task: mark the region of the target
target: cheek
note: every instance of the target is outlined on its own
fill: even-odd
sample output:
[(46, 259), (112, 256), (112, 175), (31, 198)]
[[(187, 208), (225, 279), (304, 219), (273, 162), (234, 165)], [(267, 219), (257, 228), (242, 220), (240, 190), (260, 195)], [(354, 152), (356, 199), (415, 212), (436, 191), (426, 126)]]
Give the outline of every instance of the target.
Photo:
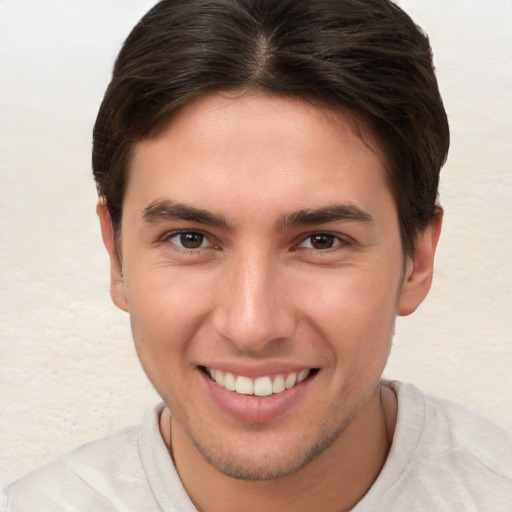
[(160, 271), (153, 271), (134, 276), (127, 275), (126, 286), (129, 312), (131, 320), (133, 335), (138, 351), (143, 351), (151, 349), (153, 358), (166, 357), (182, 349), (186, 341), (191, 339), (208, 313), (210, 300), (207, 283), (194, 278), (186, 272), (171, 273)]
[(160, 274), (148, 274), (146, 278), (138, 279), (129, 279), (127, 285), (127, 293), (131, 327), (136, 351), (143, 369), (157, 391), (167, 403), (176, 403), (180, 392), (172, 398), (173, 390), (185, 390), (191, 386), (192, 371), (190, 364), (191, 340), (198, 338), (197, 334), (207, 313), (207, 302), (198, 298), (198, 287), (187, 279), (173, 278)]
[(300, 309), (311, 324), (339, 351), (351, 352), (356, 358), (358, 353), (363, 357), (381, 347), (382, 351), (387, 353), (395, 322), (399, 278), (392, 272), (387, 274), (361, 269), (348, 272), (341, 272), (337, 275), (331, 275), (329, 279), (309, 279), (296, 288)]

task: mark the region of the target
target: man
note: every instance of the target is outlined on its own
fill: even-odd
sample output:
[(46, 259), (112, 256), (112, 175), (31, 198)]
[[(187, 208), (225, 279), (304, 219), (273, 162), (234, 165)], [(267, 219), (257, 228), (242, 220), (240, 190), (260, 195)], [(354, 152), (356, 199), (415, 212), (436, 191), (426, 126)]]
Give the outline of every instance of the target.
[(106, 510), (261, 511), (288, 510), (508, 510), (512, 501), (512, 441), (507, 433), (456, 405), (427, 397), (413, 386), (380, 380), (391, 344), (396, 315), (412, 314), (429, 292), (435, 251), (443, 213), (437, 202), (438, 175), (448, 150), (448, 127), (432, 66), (429, 41), (397, 6), (385, 0), (169, 0), (158, 3), (135, 27), (121, 51), (94, 130), (93, 166), (100, 199), (97, 210), (111, 265), (111, 292), (114, 303), (130, 314), (134, 340), (142, 366), (165, 403), (150, 412), (141, 425), (90, 444), (10, 485), (6, 511)]

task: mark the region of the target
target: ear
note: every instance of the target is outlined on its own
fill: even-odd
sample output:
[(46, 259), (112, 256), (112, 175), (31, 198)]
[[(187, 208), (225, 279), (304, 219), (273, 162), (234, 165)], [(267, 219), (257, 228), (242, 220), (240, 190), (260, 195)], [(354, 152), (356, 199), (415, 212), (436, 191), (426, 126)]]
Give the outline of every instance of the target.
[(128, 311), (126, 294), (123, 277), (122, 266), (120, 255), (117, 249), (112, 221), (105, 202), (100, 198), (96, 209), (100, 222), (101, 231), (104, 244), (110, 258), (111, 276), (110, 292), (113, 301), (116, 306), (125, 311)]
[(431, 287), (433, 272), (434, 257), (441, 230), (443, 212), (440, 211), (425, 230), (419, 233), (416, 239), (416, 243), (414, 255), (407, 257), (405, 274), (400, 297), (398, 304), (398, 314), (402, 316), (407, 316), (414, 312), (427, 295)]

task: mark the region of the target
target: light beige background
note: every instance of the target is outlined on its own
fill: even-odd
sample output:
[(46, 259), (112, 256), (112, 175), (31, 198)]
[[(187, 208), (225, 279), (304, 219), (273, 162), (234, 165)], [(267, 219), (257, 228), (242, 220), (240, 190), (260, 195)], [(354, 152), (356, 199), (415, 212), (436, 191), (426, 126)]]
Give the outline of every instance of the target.
[[(0, 343), (0, 482), (4, 483), (86, 441), (140, 420), (143, 412), (158, 400), (139, 367), (132, 345), (127, 316), (113, 308), (108, 295), (108, 261), (101, 242), (95, 214), (95, 190), (90, 171), (91, 129), (114, 59), (124, 37), (153, 0), (0, 0)], [(439, 78), (453, 133), (452, 151), (442, 176), (441, 197), (446, 213), (433, 290), (423, 307), (410, 318), (400, 319), (386, 376), (414, 382), (427, 392), (460, 401), (512, 430), (512, 305), (512, 2), (508, 0), (401, 0), (401, 4), (431, 36)]]

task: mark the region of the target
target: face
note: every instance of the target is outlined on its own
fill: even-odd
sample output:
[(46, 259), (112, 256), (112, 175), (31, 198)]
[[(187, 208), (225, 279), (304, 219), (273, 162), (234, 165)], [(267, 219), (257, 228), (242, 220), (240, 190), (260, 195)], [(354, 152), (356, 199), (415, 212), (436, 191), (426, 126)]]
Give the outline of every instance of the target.
[[(146, 373), (172, 413), (172, 429), (185, 433), (208, 462), (225, 474), (239, 478), (264, 479), (292, 473), (334, 443), (375, 392), (389, 352), (396, 314), (411, 312), (425, 296), (429, 278), (418, 279), (423, 263), (404, 259), (395, 204), (388, 185), (377, 145), (360, 139), (343, 116), (294, 99), (252, 93), (238, 96), (217, 94), (196, 99), (180, 110), (158, 138), (136, 144), (124, 201), (118, 261), (105, 208), (100, 211), (105, 241), (112, 259), (112, 295), (117, 305), (129, 312), (137, 351)], [(424, 246), (433, 246), (431, 238), (416, 251), (421, 256)]]

